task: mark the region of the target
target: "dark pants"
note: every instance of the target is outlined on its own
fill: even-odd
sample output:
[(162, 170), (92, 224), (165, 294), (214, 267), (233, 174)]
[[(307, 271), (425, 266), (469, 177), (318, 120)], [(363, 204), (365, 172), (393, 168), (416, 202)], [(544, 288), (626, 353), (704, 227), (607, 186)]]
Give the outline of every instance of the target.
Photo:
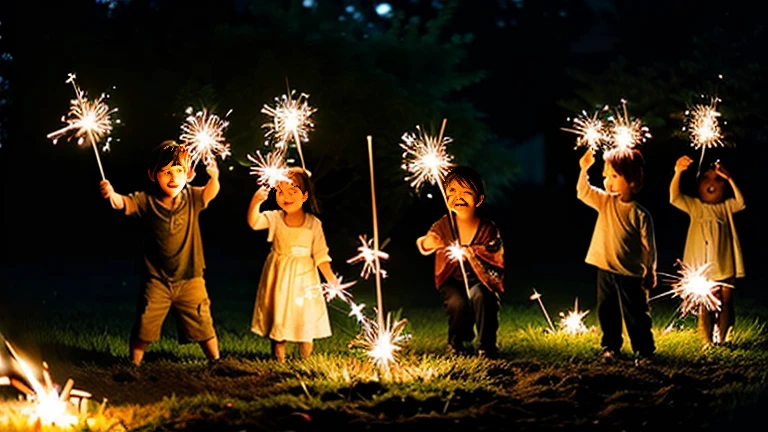
[(499, 296), (481, 283), (478, 282), (470, 286), (471, 303), (468, 298), (464, 282), (450, 279), (439, 288), (445, 310), (449, 317), (448, 343), (458, 350), (463, 350), (463, 343), (472, 342), (475, 338), (475, 324), (479, 338), (479, 349), (489, 352), (497, 351), (497, 332), (499, 324), (498, 316), (500, 308)]
[(626, 326), (633, 352), (646, 356), (653, 355), (655, 347), (652, 331), (652, 323), (647, 291), (642, 287), (642, 278), (626, 276), (598, 269), (597, 282), (597, 307), (600, 326), (603, 333), (601, 344), (603, 349), (613, 351), (618, 353), (623, 343), (622, 328), (622, 320)]
[[(729, 330), (732, 328), (735, 322), (735, 315), (733, 297), (733, 292), (734, 278), (730, 278), (719, 282), (728, 284), (732, 287), (721, 286), (714, 294), (721, 302), (720, 311), (709, 311), (703, 306), (701, 306), (698, 323), (698, 327), (699, 331), (706, 343), (719, 343), (724, 342)], [(717, 326), (718, 332), (718, 338), (714, 340), (713, 335), (715, 326)]]

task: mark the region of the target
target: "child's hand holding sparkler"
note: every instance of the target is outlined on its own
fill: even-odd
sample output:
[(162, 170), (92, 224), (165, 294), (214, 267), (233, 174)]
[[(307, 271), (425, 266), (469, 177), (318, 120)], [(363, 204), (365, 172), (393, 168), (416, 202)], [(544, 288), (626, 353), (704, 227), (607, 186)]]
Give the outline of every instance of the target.
[(270, 189), (266, 187), (262, 186), (254, 193), (253, 200), (254, 202), (259, 204), (262, 203), (267, 200), (269, 195)]
[(677, 173), (687, 170), (687, 168), (691, 165), (693, 161), (690, 157), (686, 156), (681, 156), (676, 162), (674, 170), (676, 174)]
[(425, 251), (431, 251), (442, 248), (447, 246), (445, 243), (438, 235), (431, 231), (429, 231), (424, 237), (421, 243), (422, 247)]
[(715, 164), (715, 173), (722, 178), (727, 181), (731, 181), (731, 176), (729, 172), (724, 168), (722, 166), (718, 160)]
[(109, 199), (111, 206), (115, 209), (120, 209), (124, 208), (124, 203), (121, 195), (115, 192), (113, 187), (108, 180), (102, 180), (100, 183), (101, 196), (105, 199)]
[(583, 170), (587, 169), (593, 165), (595, 160), (594, 155), (594, 151), (592, 150), (587, 150), (589, 151), (585, 151), (584, 155), (580, 158), (579, 163), (580, 166), (582, 170)]
[(220, 172), (217, 164), (215, 159), (211, 160), (206, 163), (206, 172), (209, 176), (210, 178), (214, 179), (218, 179), (219, 175)]

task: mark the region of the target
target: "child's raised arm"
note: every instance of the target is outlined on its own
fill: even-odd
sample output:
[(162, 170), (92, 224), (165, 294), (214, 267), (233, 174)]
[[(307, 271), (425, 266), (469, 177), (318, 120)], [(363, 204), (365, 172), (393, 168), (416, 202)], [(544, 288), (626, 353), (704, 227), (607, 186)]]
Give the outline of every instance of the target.
[(740, 190), (736, 185), (730, 173), (721, 166), (718, 162), (715, 167), (715, 172), (720, 176), (724, 178), (730, 185), (733, 191), (734, 195), (733, 199), (729, 200), (727, 204), (729, 205), (732, 213), (735, 213), (744, 209), (745, 207), (745, 203), (744, 198)]
[(676, 162), (674, 169), (674, 174), (670, 184), (670, 203), (677, 208), (685, 212), (689, 213), (689, 199), (682, 194), (680, 188), (680, 184), (682, 172), (686, 170), (690, 166), (693, 161), (689, 156), (681, 156)]
[(267, 218), (261, 214), (260, 209), (261, 204), (268, 198), (269, 190), (264, 187), (260, 187), (254, 194), (250, 203), (247, 215), (247, 220), (250, 227), (254, 230), (260, 230), (268, 228), (269, 224)]
[(123, 210), (125, 207), (125, 197), (122, 195), (115, 192), (111, 184), (108, 180), (104, 180), (100, 182), (100, 188), (102, 197), (109, 200), (112, 207), (117, 210)]
[(594, 152), (588, 149), (580, 159), (579, 164), (581, 169), (577, 183), (577, 198), (579, 199), (591, 207), (598, 209), (601, 198), (606, 194), (602, 191), (589, 185), (588, 174), (588, 170), (594, 163)]
[(209, 176), (209, 182), (204, 186), (202, 197), (204, 206), (207, 206), (210, 201), (216, 197), (219, 192), (220, 188), (219, 175), (219, 170), (217, 164), (215, 160), (214, 160), (207, 164), (206, 165), (206, 171)]

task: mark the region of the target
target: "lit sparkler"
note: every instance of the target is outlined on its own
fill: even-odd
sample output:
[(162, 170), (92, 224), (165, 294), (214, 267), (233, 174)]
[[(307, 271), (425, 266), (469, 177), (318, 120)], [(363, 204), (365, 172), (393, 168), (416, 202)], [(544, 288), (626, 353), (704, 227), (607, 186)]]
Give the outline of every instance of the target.
[(574, 133), (578, 135), (576, 142), (576, 148), (581, 147), (586, 147), (594, 152), (600, 150), (605, 143), (609, 141), (609, 136), (607, 135), (605, 122), (598, 117), (601, 111), (607, 111), (608, 105), (601, 110), (596, 111), (591, 117), (583, 110), (581, 115), (573, 120), (573, 128), (561, 128), (562, 130)]
[(363, 328), (363, 332), (350, 345), (365, 350), (369, 358), (378, 366), (382, 368), (386, 371), (390, 365), (397, 360), (397, 353), (403, 348), (405, 343), (410, 339), (410, 335), (403, 333), (407, 323), (406, 319), (399, 320), (395, 321), (391, 312), (386, 315), (386, 320), (379, 323), (372, 321), (367, 321)]
[(13, 378), (8, 379), (9, 384), (18, 389), (25, 394), (30, 405), (23, 407), (22, 414), (28, 419), (29, 425), (39, 424), (46, 427), (54, 426), (61, 428), (73, 427), (79, 423), (81, 414), (84, 414), (87, 408), (87, 400), (91, 397), (90, 393), (73, 388), (73, 380), (69, 379), (61, 392), (57, 390), (52, 381), (47, 364), (43, 362), (43, 381), (38, 380), (32, 368), (24, 361), (20, 357), (14, 348), (9, 342), (5, 340), (5, 345), (14, 360), (18, 365), (31, 387)]
[[(188, 115), (185, 122), (181, 127), (181, 133), (179, 139), (186, 147), (190, 155), (191, 161), (191, 166), (194, 166), (200, 161), (207, 165), (213, 162), (217, 155), (223, 159), (230, 155), (230, 145), (225, 142), (224, 130), (229, 126), (229, 122), (221, 118), (214, 114), (208, 113), (206, 109), (202, 109), (193, 115), (193, 110), (190, 106), (186, 111)], [(232, 111), (230, 110), (227, 115)]]
[(402, 169), (411, 174), (405, 178), (417, 190), (426, 183), (442, 185), (442, 180), (453, 165), (451, 156), (446, 149), (446, 145), (452, 142), (452, 138), (442, 136), (442, 132), (437, 138), (424, 133), (421, 127), (417, 126), (417, 133), (407, 132), (402, 137), (403, 142), (399, 145), (404, 149)]
[(335, 298), (339, 298), (346, 303), (350, 303), (352, 299), (352, 294), (346, 289), (356, 284), (356, 281), (344, 283), (342, 282), (342, 278), (340, 275), (335, 282), (328, 282), (321, 284), (321, 291), (327, 303), (331, 301)]
[(275, 98), (275, 106), (264, 105), (261, 112), (271, 117), (271, 121), (263, 124), (262, 127), (267, 129), (266, 138), (273, 137), (277, 142), (277, 147), (287, 146), (287, 143), (293, 140), (297, 148), (301, 160), (302, 168), (306, 169), (301, 143), (308, 142), (308, 133), (310, 129), (315, 128), (310, 116), (318, 110), (308, 105), (309, 94), (301, 93), (298, 98), (294, 99), (285, 94)]
[[(372, 245), (373, 239), (367, 240), (365, 235), (360, 235), (361, 246), (358, 247), (359, 254), (346, 261), (350, 264), (355, 264), (361, 261), (365, 261), (361, 273), (362, 278), (367, 279), (370, 274), (376, 272), (376, 261), (385, 260), (389, 258), (389, 255), (385, 252), (378, 250), (373, 250)], [(379, 272), (381, 273), (381, 277), (386, 278), (386, 270), (379, 268)]]
[[(69, 134), (69, 139), (76, 136), (78, 145), (82, 145), (85, 141), (93, 147), (102, 179), (106, 179), (104, 173), (97, 145), (103, 138), (108, 137), (104, 149), (108, 150), (111, 139), (109, 135), (113, 129), (111, 117), (118, 109), (109, 107), (104, 100), (109, 97), (103, 93), (97, 100), (90, 100), (86, 97), (86, 93), (79, 88), (75, 81), (75, 74), (70, 74), (65, 83), (71, 83), (75, 91), (76, 98), (70, 101), (70, 109), (67, 115), (61, 118), (68, 125), (48, 134), (47, 138), (52, 139), (55, 145), (60, 137)], [(114, 123), (120, 123), (117, 119)]]
[(554, 334), (556, 331), (555, 327), (541, 299), (541, 294), (537, 292), (537, 290), (533, 287), (533, 294), (528, 298), (531, 300), (537, 300), (544, 315), (550, 327), (550, 331)]
[(567, 315), (562, 312), (560, 314), (561, 318), (560, 325), (560, 330), (569, 334), (575, 335), (588, 332), (589, 330), (583, 322), (583, 318), (589, 313), (589, 310), (583, 311), (579, 311), (578, 304), (578, 299), (576, 297), (573, 310), (569, 311)]
[(615, 115), (608, 118), (610, 125), (608, 135), (610, 142), (610, 151), (624, 152), (628, 152), (634, 149), (640, 143), (651, 137), (648, 127), (643, 125), (641, 119), (630, 119), (627, 112), (626, 105), (626, 100), (621, 99), (622, 106), (621, 110), (616, 110)]
[(684, 317), (689, 313), (697, 315), (701, 308), (711, 311), (719, 311), (721, 303), (715, 294), (719, 290), (721, 286), (732, 287), (732, 285), (711, 280), (705, 276), (711, 266), (711, 263), (707, 263), (698, 267), (678, 261), (680, 268), (679, 272), (681, 276), (665, 275), (672, 278), (676, 281), (671, 284), (672, 290), (654, 297), (649, 300), (653, 300), (666, 295), (672, 295), (672, 297), (680, 297), (682, 301), (680, 308), (681, 316)]
[(717, 110), (717, 103), (721, 101), (717, 98), (712, 98), (709, 105), (696, 105), (692, 110), (688, 110), (684, 113), (688, 118), (687, 126), (683, 130), (687, 128), (690, 135), (691, 145), (697, 149), (701, 148), (701, 156), (699, 166), (698, 174), (700, 174), (701, 167), (706, 149), (720, 146), (724, 146), (722, 132), (718, 119), (722, 115)]
[(285, 156), (283, 151), (276, 150), (268, 153), (264, 157), (258, 150), (256, 156), (246, 155), (249, 160), (253, 163), (251, 167), (251, 175), (258, 175), (257, 183), (262, 186), (274, 188), (276, 184), (282, 181), (291, 183), (291, 179), (288, 176), (289, 168), (285, 161)]

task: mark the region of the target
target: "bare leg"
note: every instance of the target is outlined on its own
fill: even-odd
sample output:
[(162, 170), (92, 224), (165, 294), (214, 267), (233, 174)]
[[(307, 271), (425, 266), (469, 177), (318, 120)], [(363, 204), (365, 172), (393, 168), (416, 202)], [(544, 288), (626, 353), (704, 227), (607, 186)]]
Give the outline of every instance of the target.
[(733, 296), (733, 290), (728, 287), (720, 287), (721, 295), (721, 310), (719, 315), (718, 326), (720, 332), (721, 342), (725, 342), (729, 332), (733, 327), (735, 320)]
[(205, 341), (200, 343), (200, 345), (209, 360), (214, 361), (219, 359), (220, 357), (219, 347), (218, 340), (215, 335), (214, 337)]
[(139, 366), (143, 359), (144, 354), (150, 343), (136, 339), (131, 339), (130, 344), (130, 350), (131, 360), (135, 366)]
[(272, 356), (279, 362), (285, 362), (286, 356), (286, 341), (278, 341), (272, 340), (271, 342), (272, 352)]
[(311, 354), (313, 349), (313, 342), (311, 341), (309, 342), (300, 342), (299, 345), (299, 349), (301, 358), (304, 359), (308, 358)]

